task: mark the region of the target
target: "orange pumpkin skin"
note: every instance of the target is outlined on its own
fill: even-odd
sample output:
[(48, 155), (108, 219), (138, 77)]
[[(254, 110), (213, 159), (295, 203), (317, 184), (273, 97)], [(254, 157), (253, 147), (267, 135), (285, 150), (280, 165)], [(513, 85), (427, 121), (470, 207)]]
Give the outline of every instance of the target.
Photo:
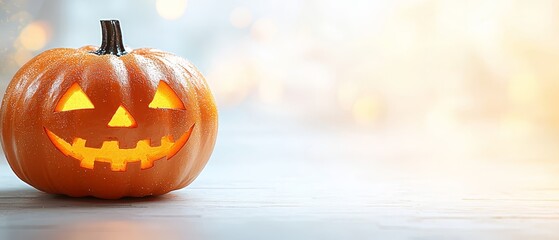
[[(187, 186), (199, 175), (209, 158), (214, 147), (217, 131), (217, 110), (211, 93), (201, 73), (188, 61), (172, 54), (152, 49), (135, 49), (120, 57), (112, 54), (100, 55), (92, 53), (95, 47), (87, 46), (77, 49), (62, 48), (45, 51), (28, 62), (18, 71), (7, 88), (0, 111), (2, 145), (9, 164), (18, 177), (32, 186), (44, 192), (78, 197), (85, 196), (112, 199), (128, 196), (135, 197), (163, 194)], [(146, 141), (150, 144), (146, 151), (163, 144), (163, 137), (169, 136), (176, 141), (180, 136), (186, 136), (186, 142), (173, 152), (146, 165), (136, 159), (126, 162), (125, 168), (120, 168), (109, 159), (95, 159), (94, 165), (89, 168), (82, 166), (82, 161), (56, 147), (47, 132), (51, 132), (71, 145), (77, 138), (85, 140), (85, 146), (89, 149), (103, 149), (103, 145), (110, 143), (118, 144), (118, 151), (114, 152), (115, 158), (122, 156), (127, 149), (134, 149), (140, 141)], [(79, 85), (95, 108), (56, 112), (55, 108), (62, 97), (75, 82)], [(147, 106), (154, 97), (160, 82), (167, 83), (184, 105), (184, 109), (155, 109)], [(107, 125), (120, 106), (125, 107), (137, 124), (133, 127), (111, 127)]]

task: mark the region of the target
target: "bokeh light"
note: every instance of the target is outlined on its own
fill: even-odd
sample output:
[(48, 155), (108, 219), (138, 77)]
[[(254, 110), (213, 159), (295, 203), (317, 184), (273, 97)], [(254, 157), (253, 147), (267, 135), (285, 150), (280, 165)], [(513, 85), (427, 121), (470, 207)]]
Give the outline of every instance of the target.
[[(217, 102), (219, 113), (219, 133), (217, 145), (208, 168), (230, 169), (234, 167), (245, 171), (235, 175), (252, 182), (258, 178), (251, 176), (276, 174), (274, 166), (285, 166), (289, 182), (275, 181), (265, 187), (271, 189), (296, 185), (305, 190), (306, 183), (300, 179), (309, 177), (321, 183), (323, 188), (340, 196), (355, 196), (373, 211), (382, 210), (368, 200), (384, 196), (367, 190), (384, 184), (376, 180), (398, 181), (404, 184), (381, 186), (402, 193), (398, 187), (407, 186), (418, 196), (433, 188), (414, 188), (415, 180), (434, 179), (433, 185), (446, 184), (450, 186), (435, 197), (452, 197), (486, 214), (476, 219), (468, 213), (443, 220), (439, 217), (441, 208), (450, 209), (430, 202), (399, 202), (412, 207), (412, 215), (425, 205), (437, 207), (436, 211), (426, 213), (431, 221), (451, 221), (454, 227), (468, 221), (483, 222), (487, 219), (524, 224), (528, 220), (506, 211), (490, 214), (488, 209), (476, 204), (493, 198), (471, 201), (471, 195), (454, 195), (466, 189), (494, 191), (493, 186), (501, 184), (508, 187), (531, 186), (536, 200), (541, 189), (556, 189), (559, 178), (557, 167), (559, 134), (559, 2), (551, 0), (518, 1), (502, 0), (356, 0), (334, 1), (302, 0), (218, 0), (74, 1), (1, 1), (0, 10), (5, 10), (0, 23), (0, 84), (4, 89), (19, 68), (35, 55), (50, 48), (98, 45), (100, 40), (99, 19), (120, 19), (125, 43), (134, 48), (157, 48), (188, 59), (203, 73)], [(116, 223), (107, 223), (107, 229), (135, 229), (144, 225)], [(297, 201), (311, 198), (294, 198), (292, 188), (285, 192), (297, 209), (305, 211), (315, 209), (298, 206)], [(543, 205), (524, 205), (527, 212), (537, 208), (545, 212)], [(411, 222), (428, 226), (427, 220), (413, 217)], [(532, 219), (551, 219), (549, 214), (527, 216)], [(528, 202), (511, 194), (512, 202)], [(223, 180), (210, 178), (212, 184), (221, 185)], [(335, 189), (329, 182), (340, 184)], [(555, 201), (555, 195), (546, 198)]]
[[(459, 0), (331, 1), (290, 0), (261, 2), (257, 0), (221, 2), (211, 1), (163, 0), (134, 2), (135, 11), (129, 11), (129, 5), (105, 0), (99, 2), (53, 2), (36, 9), (22, 5), (14, 6), (4, 18), (10, 23), (0, 27), (5, 38), (1, 43), (3, 65), (0, 69), (4, 87), (21, 65), (40, 52), (52, 47), (75, 47), (99, 43), (98, 21), (112, 14), (121, 19), (125, 42), (131, 46), (158, 48), (188, 58), (205, 74), (220, 108), (233, 112), (270, 110), (294, 122), (319, 122), (334, 129), (356, 129), (362, 134), (374, 134), (380, 129), (390, 132), (405, 129), (453, 138), (469, 127), (483, 125), (506, 136), (526, 136), (540, 132), (559, 137), (559, 81), (556, 63), (559, 58), (559, 10), (550, 6), (550, 1), (492, 1), (474, 0), (467, 3)], [(109, 4), (112, 10), (104, 11)], [(485, 130), (473, 128), (472, 132)]]
[(187, 0), (156, 0), (155, 5), (156, 3), (156, 9), (158, 14), (163, 18), (169, 20), (175, 20), (183, 16), (186, 10), (187, 6)]
[(46, 44), (48, 40), (49, 34), (49, 25), (44, 22), (31, 22), (21, 30), (21, 32), (18, 38), (19, 41), (24, 48), (30, 51), (36, 51), (42, 49)]
[(376, 120), (378, 120), (381, 113), (381, 105), (380, 101), (376, 98), (370, 95), (366, 95), (358, 98), (355, 102), (353, 106), (353, 115), (356, 122), (363, 125), (369, 125), (375, 123)]

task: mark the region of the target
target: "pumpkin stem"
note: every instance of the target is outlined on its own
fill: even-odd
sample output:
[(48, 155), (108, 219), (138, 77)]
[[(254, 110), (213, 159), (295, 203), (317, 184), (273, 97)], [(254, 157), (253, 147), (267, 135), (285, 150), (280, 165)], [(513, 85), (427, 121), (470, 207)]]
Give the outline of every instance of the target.
[(101, 20), (102, 34), (102, 43), (98, 50), (93, 52), (98, 55), (113, 54), (111, 55), (121, 56), (127, 53), (124, 47), (119, 21), (117, 20)]

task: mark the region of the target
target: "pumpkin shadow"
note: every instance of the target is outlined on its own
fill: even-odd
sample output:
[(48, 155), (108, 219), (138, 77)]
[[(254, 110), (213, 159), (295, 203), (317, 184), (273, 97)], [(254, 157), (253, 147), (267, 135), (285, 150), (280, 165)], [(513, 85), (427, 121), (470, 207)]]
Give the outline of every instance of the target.
[(91, 197), (71, 197), (63, 195), (57, 195), (45, 193), (31, 188), (19, 188), (15, 189), (0, 189), (0, 211), (31, 209), (42, 209), (95, 208), (132, 208), (147, 204), (154, 203), (154, 204), (171, 201), (174, 197), (174, 193), (170, 193), (160, 196), (150, 196), (134, 198), (135, 197), (127, 197), (119, 199), (114, 199), (110, 200)]
[(56, 194), (50, 194), (44, 193), (50, 196), (54, 200), (81, 203), (81, 202), (88, 203), (110, 204), (115, 203), (144, 203), (164, 201), (169, 198), (165, 195), (156, 196), (134, 197), (125, 197), (118, 199), (103, 199), (90, 196), (80, 197), (72, 197), (64, 195)]

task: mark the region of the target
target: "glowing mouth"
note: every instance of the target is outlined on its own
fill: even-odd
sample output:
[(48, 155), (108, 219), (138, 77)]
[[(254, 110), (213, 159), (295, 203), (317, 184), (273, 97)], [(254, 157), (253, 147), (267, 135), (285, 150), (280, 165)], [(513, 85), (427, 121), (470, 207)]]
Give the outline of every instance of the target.
[(155, 161), (164, 157), (169, 159), (173, 156), (183, 147), (190, 137), (194, 124), (180, 138), (174, 141), (172, 135), (162, 136), (160, 146), (151, 146), (149, 139), (138, 141), (135, 148), (127, 149), (120, 149), (118, 141), (104, 141), (101, 148), (85, 147), (86, 140), (81, 138), (75, 138), (71, 144), (67, 142), (46, 128), (45, 129), (47, 135), (56, 148), (66, 155), (74, 158), (80, 161), (80, 166), (89, 169), (94, 169), (94, 162), (104, 162), (109, 163), (112, 171), (125, 171), (127, 163), (136, 162), (141, 161), (141, 169), (146, 169), (152, 167)]

